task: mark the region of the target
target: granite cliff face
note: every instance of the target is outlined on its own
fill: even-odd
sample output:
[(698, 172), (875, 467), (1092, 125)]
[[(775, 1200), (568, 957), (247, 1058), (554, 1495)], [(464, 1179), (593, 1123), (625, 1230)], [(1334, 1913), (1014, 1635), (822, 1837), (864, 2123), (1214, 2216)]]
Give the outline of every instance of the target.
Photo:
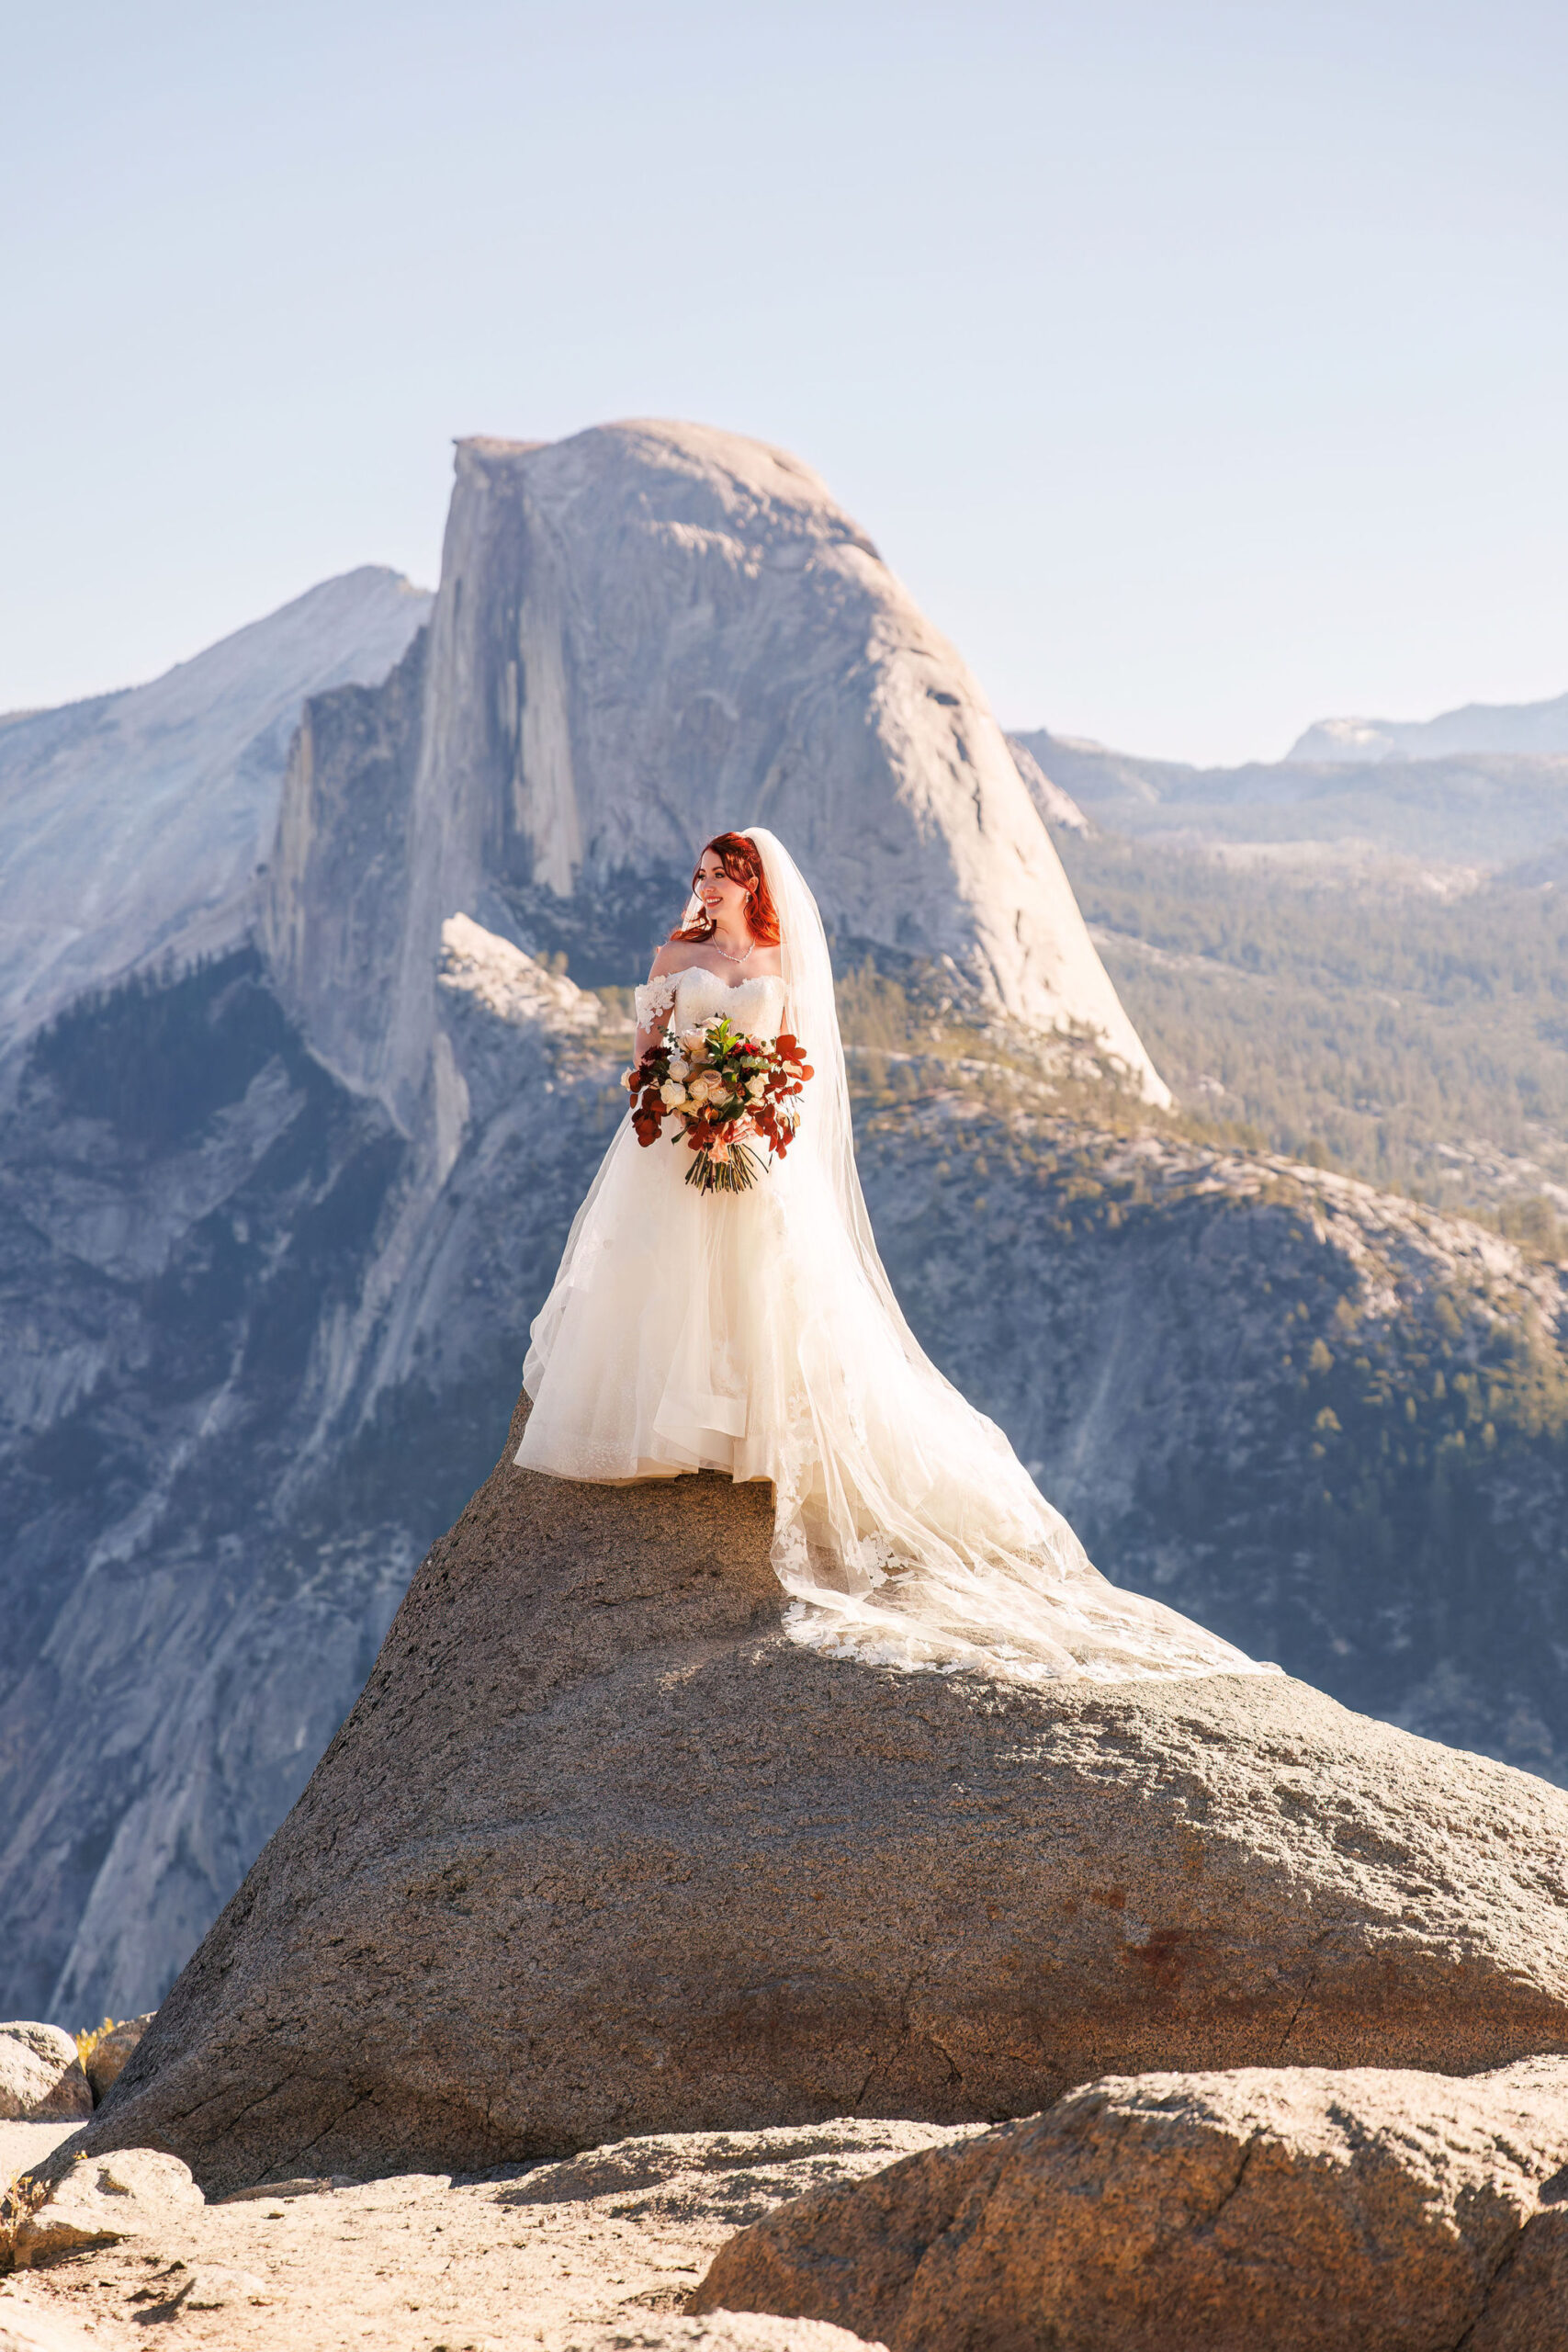
[(535, 967), (497, 940), (511, 994), (459, 954), (441, 997), (443, 1042), (473, 1123), (468, 1149), (433, 1193), (428, 1171), (375, 1100), (348, 1093), (303, 1046), (248, 948), (172, 982), (131, 987), (67, 1015), (10, 1071), (0, 1170), (0, 1310), (11, 1342), (0, 1356), (0, 1742), (7, 1798), (0, 1853), (0, 1940), (10, 2014), (130, 2015), (155, 2001), (299, 1790), (359, 1685), (431, 1531), (460, 1505), (503, 1425), (525, 1324), (613, 1115), (611, 1046), (585, 1054), (570, 983), (515, 984)]
[(1105, 976), (1032, 796), (976, 682), (815, 475), (781, 450), (692, 425), (635, 424), (593, 429), (560, 444), (462, 443), (430, 642), (381, 695), (340, 700), (308, 715), (290, 775), (262, 931), (280, 994), (314, 1048), (352, 1088), (377, 1092), (409, 1131), (426, 1124), (433, 1069), (432, 969), (442, 922), (460, 908), (544, 949), (570, 946), (576, 978), (623, 982), (641, 977), (651, 943), (669, 927), (697, 846), (716, 829), (764, 820), (793, 845), (838, 936), (908, 958), (948, 958), (982, 1009), (1036, 1031), (1089, 1031), (1152, 1100), (1166, 1093)]

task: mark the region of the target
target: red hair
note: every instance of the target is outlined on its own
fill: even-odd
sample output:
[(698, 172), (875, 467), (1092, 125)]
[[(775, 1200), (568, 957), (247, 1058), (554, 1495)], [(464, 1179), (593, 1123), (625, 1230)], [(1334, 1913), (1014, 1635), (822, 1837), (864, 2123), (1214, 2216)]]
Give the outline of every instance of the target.
[[(728, 877), (748, 888), (749, 895), (746, 912), (747, 925), (755, 942), (767, 945), (780, 944), (781, 933), (777, 911), (767, 883), (760, 854), (754, 843), (745, 835), (731, 831), (717, 835), (704, 846), (692, 879), (694, 893), (703, 858), (711, 852), (716, 854)], [(670, 935), (671, 942), (700, 943), (711, 937), (715, 926), (705, 911), (696, 921), (675, 929)]]

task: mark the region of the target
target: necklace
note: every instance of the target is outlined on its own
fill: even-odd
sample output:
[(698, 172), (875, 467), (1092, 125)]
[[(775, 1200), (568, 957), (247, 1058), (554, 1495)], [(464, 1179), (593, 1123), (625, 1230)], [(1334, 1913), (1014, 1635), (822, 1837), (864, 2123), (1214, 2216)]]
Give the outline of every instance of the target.
[(710, 937), (709, 944), (713, 946), (714, 950), (728, 961), (738, 966), (742, 965), (749, 960), (754, 949), (755, 940), (751, 940), (744, 953), (738, 956), (731, 953), (719, 944), (716, 934)]

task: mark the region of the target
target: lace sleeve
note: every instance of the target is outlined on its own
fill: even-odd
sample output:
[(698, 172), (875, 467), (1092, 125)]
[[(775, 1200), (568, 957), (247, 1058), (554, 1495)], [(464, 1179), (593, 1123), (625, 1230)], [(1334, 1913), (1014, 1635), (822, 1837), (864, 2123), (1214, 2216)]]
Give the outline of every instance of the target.
[(634, 999), (637, 1025), (641, 1029), (653, 1029), (673, 1010), (676, 995), (676, 978), (672, 974), (652, 976), (648, 984), (636, 987)]

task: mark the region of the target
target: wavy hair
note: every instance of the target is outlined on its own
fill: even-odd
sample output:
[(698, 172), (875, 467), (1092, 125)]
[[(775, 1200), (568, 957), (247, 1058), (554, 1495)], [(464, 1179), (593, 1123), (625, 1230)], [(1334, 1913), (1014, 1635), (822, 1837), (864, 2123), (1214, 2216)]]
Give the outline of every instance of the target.
[[(703, 858), (711, 852), (716, 854), (728, 877), (748, 888), (747, 924), (755, 942), (764, 945), (778, 945), (781, 935), (778, 915), (758, 850), (750, 840), (741, 833), (727, 831), (705, 843), (693, 874), (694, 895)], [(680, 925), (669, 934), (671, 942), (697, 944), (711, 938), (715, 926), (705, 910), (695, 921)]]

